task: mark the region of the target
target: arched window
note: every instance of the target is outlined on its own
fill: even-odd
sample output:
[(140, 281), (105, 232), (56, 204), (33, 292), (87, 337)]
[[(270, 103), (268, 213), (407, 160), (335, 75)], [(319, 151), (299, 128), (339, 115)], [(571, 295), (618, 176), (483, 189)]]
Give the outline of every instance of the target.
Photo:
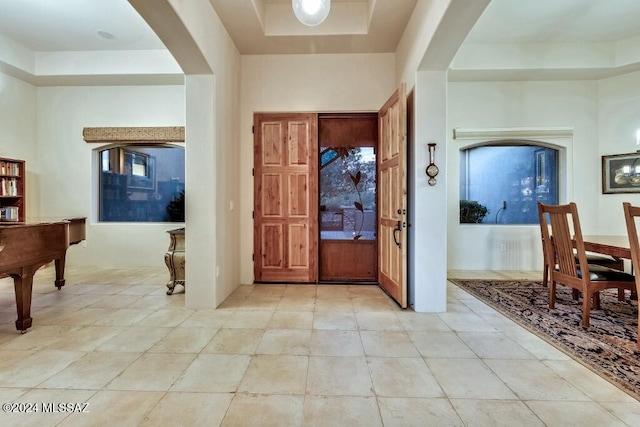
[(184, 222), (185, 159), (184, 148), (165, 144), (152, 145), (148, 144), (127, 144), (125, 145), (112, 145), (98, 150), (99, 168), (99, 203), (98, 216), (100, 222)]
[(508, 224), (538, 224), (537, 203), (558, 204), (558, 151), (554, 149), (532, 143), (524, 143), (520, 141), (502, 141), (498, 144), (476, 146), (461, 150), (460, 162), (460, 223)]

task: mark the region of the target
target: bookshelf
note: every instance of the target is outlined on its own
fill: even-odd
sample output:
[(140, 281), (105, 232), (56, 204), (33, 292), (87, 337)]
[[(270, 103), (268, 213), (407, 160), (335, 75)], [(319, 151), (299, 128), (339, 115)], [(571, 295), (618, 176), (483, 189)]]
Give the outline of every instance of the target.
[(0, 157), (0, 222), (24, 222), (26, 214), (25, 199), (25, 179), (26, 175), (25, 166), (25, 161), (21, 160)]

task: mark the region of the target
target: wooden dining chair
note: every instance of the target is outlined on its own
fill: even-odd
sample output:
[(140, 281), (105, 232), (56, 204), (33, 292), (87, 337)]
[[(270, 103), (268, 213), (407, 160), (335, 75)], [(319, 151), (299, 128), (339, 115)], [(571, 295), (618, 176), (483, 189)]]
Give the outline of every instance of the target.
[[(635, 219), (640, 216), (640, 207), (631, 205), (629, 202), (623, 202), (623, 209), (630, 247), (632, 268), (635, 273), (635, 281), (636, 291), (640, 291), (640, 244), (638, 238), (637, 228)], [(638, 312), (638, 336), (637, 345), (640, 349), (640, 309)]]
[(538, 210), (543, 242), (547, 242), (545, 246), (547, 260), (555, 260), (554, 268), (550, 268), (549, 295), (549, 307), (554, 309), (556, 296), (556, 284), (562, 284), (578, 291), (582, 294), (582, 326), (589, 327), (591, 303), (597, 306), (599, 291), (610, 288), (634, 290), (636, 285), (634, 276), (619, 270), (597, 265), (588, 265), (576, 203), (572, 203), (562, 205), (548, 205), (538, 202)]

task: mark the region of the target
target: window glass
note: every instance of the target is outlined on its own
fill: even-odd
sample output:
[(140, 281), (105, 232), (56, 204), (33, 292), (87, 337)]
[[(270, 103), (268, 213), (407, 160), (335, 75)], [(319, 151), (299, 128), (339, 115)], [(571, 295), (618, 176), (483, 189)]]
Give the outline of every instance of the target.
[(180, 147), (139, 145), (127, 145), (106, 148), (99, 152), (100, 165), (99, 190), (99, 220), (103, 222), (184, 222), (184, 200), (185, 176), (184, 149)]
[(353, 148), (339, 147), (322, 147), (320, 155), (320, 197), (321, 239), (342, 240), (374, 240), (376, 228), (376, 159), (373, 147), (357, 147)]
[(538, 224), (537, 203), (558, 204), (558, 150), (532, 145), (490, 145), (470, 148), (461, 151), (460, 184), (460, 223), (519, 224)]

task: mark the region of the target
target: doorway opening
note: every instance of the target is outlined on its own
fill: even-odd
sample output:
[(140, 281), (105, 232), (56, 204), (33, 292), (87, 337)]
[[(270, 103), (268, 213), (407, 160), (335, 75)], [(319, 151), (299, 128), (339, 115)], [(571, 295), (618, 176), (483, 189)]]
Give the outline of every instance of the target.
[(319, 140), (318, 170), (319, 174), (319, 280), (323, 282), (354, 282), (377, 283), (377, 225), (376, 192), (377, 172), (376, 161), (378, 113), (345, 113), (343, 114), (320, 114), (318, 118)]

